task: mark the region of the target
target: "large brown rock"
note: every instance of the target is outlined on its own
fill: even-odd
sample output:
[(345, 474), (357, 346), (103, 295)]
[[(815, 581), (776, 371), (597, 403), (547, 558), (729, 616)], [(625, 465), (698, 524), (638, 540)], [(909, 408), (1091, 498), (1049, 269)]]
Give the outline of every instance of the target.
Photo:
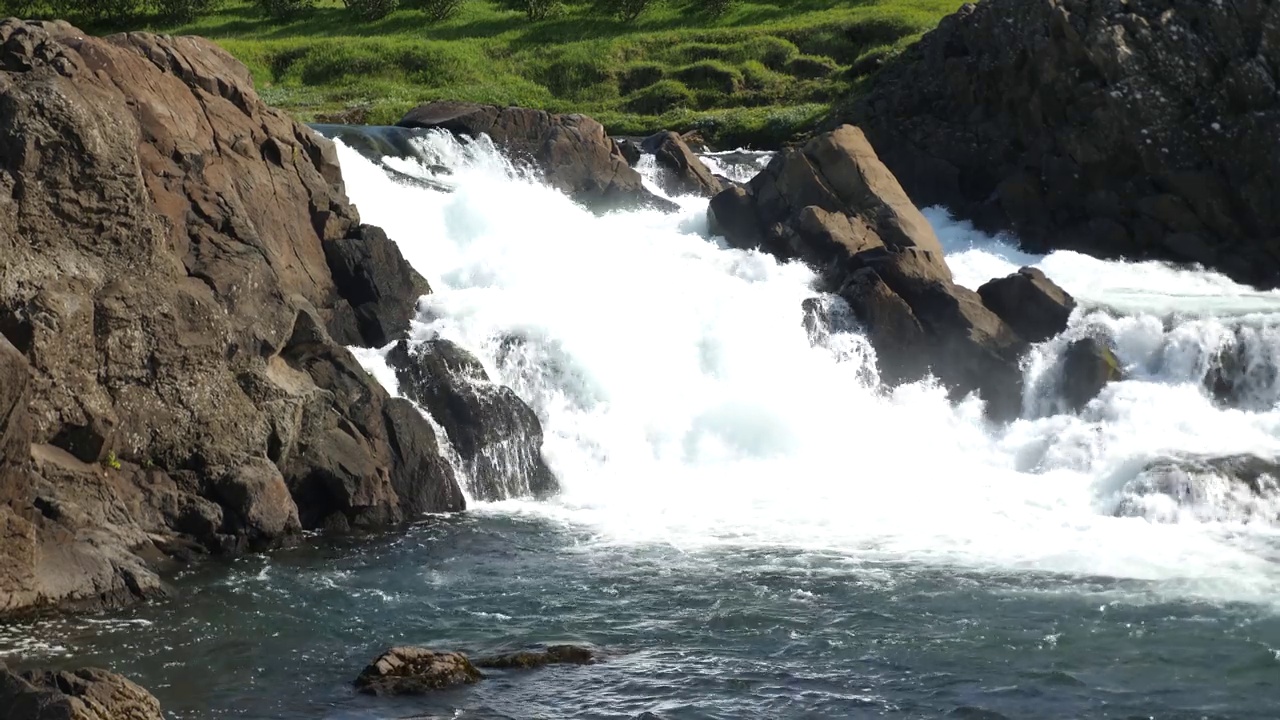
[(1064, 331), (1067, 327), (1070, 316), (1076, 305), (1073, 298), (1037, 268), (1025, 267), (1004, 278), (993, 279), (979, 288), (978, 292), (984, 304), (1004, 320), (1022, 337), (1029, 342), (1036, 343), (1045, 341)]
[(578, 202), (598, 211), (638, 208), (676, 209), (672, 203), (654, 195), (643, 187), (641, 176), (631, 167), (615, 142), (607, 135), (603, 126), (592, 118), (578, 114), (554, 114), (539, 110), (458, 102), (431, 102), (411, 110), (397, 125), (412, 128), (438, 128), (473, 138), (486, 135), (516, 163), (535, 169), (549, 185), (565, 193)]
[(0, 716), (6, 720), (163, 720), (160, 703), (147, 691), (124, 677), (98, 669), (84, 669), (72, 671), (13, 673), (0, 664)]
[(893, 383), (914, 381), (932, 373), (950, 386), (957, 397), (979, 390), (993, 418), (1011, 418), (1020, 413), (1022, 380), (1017, 361), (1028, 345), (998, 316), (985, 306), (977, 293), (955, 284), (933, 229), (881, 162), (859, 129), (847, 125), (816, 137), (800, 149), (783, 151), (745, 187), (728, 189), (711, 200), (711, 226), (736, 247), (759, 248), (784, 259), (800, 258), (820, 270), (826, 290), (838, 291), (864, 324), (877, 353), (882, 380)]
[[(461, 509), (463, 498), (424, 418), (393, 411), (396, 404), (343, 346), (386, 343), (404, 331), (416, 297), (426, 287), (381, 232), (364, 226), (346, 198), (333, 145), (258, 99), (246, 69), (211, 42), (134, 33), (95, 39), (66, 24), (0, 20), (0, 333), (1, 418), (0, 523), (6, 567), (0, 574), (0, 614), (52, 606), (99, 607), (164, 592), (153, 567), (164, 549), (224, 552), (275, 545), (336, 515), (354, 525), (396, 522), (417, 512)], [(13, 414), (10, 375), (28, 372), (25, 413)]]
[(1199, 0), (988, 0), (962, 8), (878, 73), (865, 91), (838, 119), (859, 124), (913, 199), (923, 205), (942, 204), (990, 229), (1011, 229), (1030, 249), (1071, 248), (1102, 255), (1205, 263), (1245, 282), (1274, 287), (1280, 283), (1280, 94), (1280, 1), (1232, 0), (1226, 4)]

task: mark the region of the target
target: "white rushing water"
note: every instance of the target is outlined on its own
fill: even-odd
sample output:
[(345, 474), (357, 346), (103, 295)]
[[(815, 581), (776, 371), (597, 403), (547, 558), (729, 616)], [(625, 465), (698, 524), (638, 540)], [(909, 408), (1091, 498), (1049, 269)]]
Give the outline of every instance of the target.
[[(595, 217), (552, 190), (519, 178), (487, 142), (466, 146), (437, 135), (423, 150), (454, 170), (455, 193), (443, 193), (399, 184), (353, 150), (339, 147), (347, 189), (365, 221), (383, 226), (436, 291), (421, 301), (417, 335), (442, 334), (479, 354), (495, 378), (511, 386), (537, 410), (546, 431), (544, 454), (563, 485), (562, 495), (545, 503), (506, 501), (481, 511), (537, 513), (595, 529), (603, 543), (666, 543), (692, 551), (711, 545), (800, 548), (847, 557), (851, 563), (891, 562), (1002, 571), (1036, 570), (1154, 581), (1157, 593), (1273, 604), (1280, 596), (1280, 502), (1219, 478), (1197, 479), (1197, 497), (1181, 504), (1137, 473), (1151, 460), (1182, 454), (1280, 453), (1280, 391), (1266, 369), (1280, 347), (1280, 295), (1251, 291), (1212, 273), (1103, 261), (1068, 252), (1034, 257), (930, 210), (959, 282), (972, 287), (1029, 263), (1040, 267), (1082, 302), (1067, 336), (1038, 347), (1027, 360), (1029, 418), (1001, 428), (984, 422), (979, 400), (950, 404), (943, 389), (925, 382), (886, 391), (875, 382), (873, 352), (858, 333), (843, 332), (813, 344), (802, 323), (801, 301), (814, 296), (811, 270), (757, 253), (728, 249), (706, 234), (705, 199), (681, 198), (682, 213), (634, 212)], [(1110, 336), (1131, 379), (1111, 385), (1079, 415), (1055, 413), (1052, 374), (1067, 340), (1091, 333)], [(1256, 368), (1246, 389), (1252, 402), (1237, 409), (1219, 407), (1203, 388), (1204, 370), (1221, 349), (1234, 343)], [(395, 379), (367, 352), (361, 357), (390, 387)], [(410, 175), (425, 172), (411, 161), (387, 161)]]

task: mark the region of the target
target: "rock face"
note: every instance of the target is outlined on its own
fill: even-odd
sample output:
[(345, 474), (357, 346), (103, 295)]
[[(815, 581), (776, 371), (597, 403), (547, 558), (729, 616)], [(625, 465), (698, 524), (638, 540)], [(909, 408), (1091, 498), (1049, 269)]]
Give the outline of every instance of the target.
[(1038, 269), (1026, 267), (1004, 278), (992, 280), (979, 288), (978, 292), (985, 305), (1003, 319), (1020, 335), (1029, 342), (1036, 343), (1045, 341), (1063, 332), (1067, 327), (1070, 316), (1076, 305), (1075, 300)]
[(67, 672), (30, 672), (19, 674), (7, 670), (0, 663), (0, 716), (8, 720), (163, 720), (160, 704), (150, 693), (127, 679), (102, 670), (86, 669)]
[(415, 647), (398, 647), (389, 650), (364, 669), (356, 680), (355, 685), (361, 693), (384, 696), (403, 695), (419, 695), (460, 685), (474, 684), (485, 677), (462, 653), (450, 652), (441, 652)]
[(856, 127), (846, 126), (813, 139), (801, 149), (782, 151), (748, 186), (729, 188), (711, 201), (711, 225), (734, 246), (762, 249), (784, 259), (801, 258), (820, 270), (828, 290), (838, 291), (866, 326), (878, 356), (882, 380), (893, 383), (917, 380), (931, 371), (960, 396), (979, 389), (993, 418), (1011, 418), (1021, 411), (1022, 376), (1017, 362), (1028, 344), (983, 303), (979, 294), (955, 284), (933, 229), (909, 199)]
[(1194, 0), (988, 0), (964, 7), (878, 73), (867, 90), (841, 118), (859, 124), (913, 199), (920, 204), (944, 204), (987, 228), (1011, 228), (1030, 249), (1072, 248), (1102, 255), (1205, 263), (1245, 282), (1275, 287), (1280, 279), (1280, 99), (1280, 4), (1272, 0), (1233, 0), (1227, 4)]
[(473, 498), (489, 501), (529, 495), (546, 496), (558, 489), (557, 481), (541, 456), (543, 431), (535, 412), (509, 388), (492, 382), (479, 360), (449, 340), (437, 339), (414, 345), (402, 340), (388, 355), (388, 363), (395, 369), (402, 394), (423, 406), (444, 429), (465, 464)]
[(678, 133), (668, 131), (656, 134), (646, 139), (642, 145), (643, 151), (654, 154), (657, 164), (663, 171), (658, 182), (669, 195), (698, 195), (706, 197), (713, 197), (724, 189), (721, 182), (692, 151)]
[(643, 187), (641, 177), (628, 163), (621, 150), (598, 122), (584, 115), (562, 115), (518, 107), (501, 107), (455, 102), (434, 102), (422, 105), (409, 112), (397, 125), (412, 128), (440, 128), (458, 135), (474, 137), (486, 134), (516, 162), (525, 164), (537, 170), (549, 185), (564, 192), (576, 201), (597, 211), (651, 207), (674, 210), (672, 204), (652, 194)]
[(332, 144), (261, 102), (244, 67), (204, 40), (132, 34), (92, 39), (69, 25), (0, 21), (0, 330), (7, 340), (0, 344), (0, 556), (0, 615), (45, 607), (98, 607), (164, 591), (149, 561), (165, 553), (228, 552), (276, 545), (333, 517), (356, 526), (397, 522), (417, 512), (462, 509), (462, 496), (449, 465), (439, 457), (432, 426), (405, 400), (391, 399), (343, 346), (383, 344), (404, 333), (415, 299), (426, 286), (378, 229), (362, 226), (344, 191)]

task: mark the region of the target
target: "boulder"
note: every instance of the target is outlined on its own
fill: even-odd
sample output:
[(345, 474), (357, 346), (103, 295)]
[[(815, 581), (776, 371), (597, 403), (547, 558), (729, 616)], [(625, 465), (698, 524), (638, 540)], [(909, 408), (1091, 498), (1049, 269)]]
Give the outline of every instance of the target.
[(385, 652), (363, 670), (355, 681), (355, 685), (360, 693), (383, 696), (406, 695), (418, 695), (466, 684), (474, 684), (485, 677), (462, 653), (436, 651), (423, 648), (409, 647), (396, 647)]
[(0, 664), (0, 716), (8, 720), (163, 720), (160, 704), (149, 692), (124, 677), (98, 669), (85, 669), (70, 671), (13, 673)]
[(1108, 383), (1124, 379), (1123, 370), (1113, 351), (1103, 342), (1091, 336), (1070, 342), (1064, 353), (1062, 363), (1061, 396), (1072, 410), (1079, 411), (1098, 395)]
[(674, 204), (656, 196), (643, 187), (642, 178), (628, 163), (622, 152), (596, 120), (580, 114), (557, 114), (517, 107), (501, 107), (461, 102), (430, 102), (411, 110), (397, 125), (409, 128), (440, 128), (462, 136), (476, 138), (485, 134), (515, 163), (533, 168), (547, 184), (565, 193), (578, 202), (598, 212), (619, 209), (652, 208), (675, 210)]
[(543, 430), (535, 412), (509, 388), (492, 382), (480, 361), (451, 341), (436, 339), (421, 343), (399, 342), (387, 356), (388, 363), (396, 372), (402, 394), (422, 406), (444, 428), (465, 466), (473, 498), (489, 501), (529, 495), (544, 496), (557, 490), (557, 481), (541, 456)]
[(639, 162), (643, 154), (641, 147), (636, 142), (629, 138), (615, 139), (616, 146), (628, 165), (634, 168)]
[(1280, 181), (1274, 170), (1280, 163), (1280, 5), (1272, 0), (1233, 0), (1228, 6), (1196, 0), (990, 0), (966, 5), (880, 70), (834, 122), (854, 122), (864, 129), (886, 164), (918, 204), (943, 204), (986, 229), (1011, 229), (1031, 251), (1066, 247), (1109, 257), (1150, 258), (1205, 264), (1244, 282), (1273, 288), (1280, 283)]
[(1280, 465), (1276, 458), (1253, 455), (1203, 456), (1176, 454), (1148, 461), (1120, 490), (1112, 514), (1123, 517), (1143, 517), (1156, 522), (1177, 522), (1189, 515), (1203, 522), (1256, 522), (1270, 526), (1280, 519), (1275, 512), (1275, 498), (1280, 495)]
[(1027, 342), (1039, 343), (1058, 335), (1066, 329), (1070, 316), (1076, 305), (1075, 300), (1037, 268), (1025, 267), (1005, 278), (993, 279), (979, 288), (978, 292), (984, 304), (1007, 323)]
[(846, 126), (813, 138), (801, 148), (779, 152), (765, 170), (744, 187), (729, 188), (712, 199), (709, 218), (714, 231), (723, 234), (730, 246), (761, 249), (785, 260), (799, 258), (818, 268), (825, 290), (839, 292), (865, 326), (877, 353), (882, 380), (893, 383), (911, 382), (932, 373), (952, 388), (955, 398), (979, 390), (993, 418), (1008, 419), (1020, 413), (1022, 380), (1018, 362), (1027, 345), (1002, 319), (986, 307), (978, 294), (954, 283), (935, 232), (875, 154), (858, 128)]
[[(336, 512), (353, 526), (397, 522), (415, 513), (461, 509), (463, 498), (424, 418), (388, 414), (394, 402), (343, 345), (385, 343), (403, 331), (423, 283), (380, 232), (363, 224), (345, 196), (334, 144), (260, 101), (246, 69), (210, 41), (135, 33), (95, 39), (66, 23), (0, 20), (0, 332), (8, 339), (0, 350), (0, 449), (0, 556), (0, 615), (47, 607), (98, 608), (164, 592), (154, 568), (165, 552), (228, 552), (285, 539), (302, 527), (319, 527)], [(28, 377), (25, 391), (9, 377)]]
[(594, 648), (576, 645), (554, 645), (538, 650), (529, 650), (492, 655), (477, 659), (475, 663), (476, 667), (487, 669), (532, 669), (554, 664), (574, 664), (581, 665), (594, 664), (601, 661), (601, 654)]
[(705, 197), (712, 197), (724, 189), (721, 182), (692, 151), (679, 134), (668, 131), (653, 135), (643, 141), (642, 147), (643, 151), (653, 154), (660, 170), (659, 185), (670, 195), (697, 195)]

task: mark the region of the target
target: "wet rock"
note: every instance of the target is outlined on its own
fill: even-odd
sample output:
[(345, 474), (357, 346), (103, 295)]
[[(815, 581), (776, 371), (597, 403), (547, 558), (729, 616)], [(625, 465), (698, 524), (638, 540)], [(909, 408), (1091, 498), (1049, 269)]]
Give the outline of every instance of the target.
[(654, 154), (657, 164), (663, 170), (659, 178), (660, 185), (670, 195), (697, 195), (705, 197), (712, 197), (724, 189), (722, 184), (686, 144), (679, 134), (669, 131), (652, 135), (643, 142), (642, 150)]
[(20, 674), (8, 670), (0, 663), (0, 716), (8, 720), (163, 720), (160, 704), (148, 691), (123, 677), (99, 669), (86, 669), (58, 672), (27, 672)]
[(1162, 0), (1158, 2), (1075, 2), (1060, 0), (991, 0), (965, 6), (881, 69), (838, 121), (859, 124), (913, 199), (923, 205), (943, 204), (987, 229), (1010, 229), (1031, 249), (1070, 248), (1109, 257), (1152, 258), (1205, 264), (1244, 282), (1272, 287), (1280, 283), (1280, 256), (1274, 249), (1280, 234), (1280, 181), (1273, 170), (1280, 165), (1280, 6), (1271, 0), (1238, 0), (1224, 6), (1195, 0)]
[(629, 138), (622, 138), (615, 141), (619, 151), (629, 166), (634, 167), (638, 164), (643, 154), (641, 147), (635, 142)]
[[(462, 508), (461, 493), (451, 473), (422, 471), (439, 459), (429, 441), (393, 445), (388, 395), (343, 346), (383, 341), (404, 331), (419, 280), (382, 234), (363, 225), (345, 195), (334, 144), (260, 101), (245, 68), (210, 41), (136, 33), (96, 39), (65, 23), (29, 23), (7, 18), (0, 26), (0, 278), (0, 332), (20, 345), (15, 356), (8, 341), (0, 351), (0, 380), (29, 364), (24, 402), (6, 406), (19, 382), (0, 389), (3, 460), (0, 464), (0, 615), (52, 607), (99, 608), (165, 592), (153, 566), (169, 548), (198, 545), (209, 552), (232, 552), (295, 531), (290, 495), (302, 526), (315, 527), (337, 511), (355, 525), (397, 522), (417, 512)], [(415, 433), (434, 438), (429, 424), (419, 416)]]
[(643, 187), (642, 179), (598, 122), (584, 115), (564, 115), (517, 107), (500, 107), (459, 102), (431, 102), (411, 110), (397, 125), (409, 128), (438, 128), (469, 137), (487, 136), (517, 162), (527, 163), (542, 174), (545, 182), (596, 211), (643, 208), (677, 209), (674, 204), (654, 195)]
[(1122, 517), (1142, 517), (1155, 522), (1178, 522), (1187, 516), (1202, 522), (1259, 522), (1273, 524), (1280, 520), (1280, 463), (1274, 458), (1246, 454), (1227, 456), (1177, 456), (1157, 459), (1145, 464), (1121, 490), (1113, 514)]
[(600, 663), (602, 657), (598, 650), (590, 647), (574, 645), (553, 645), (541, 650), (530, 650), (486, 656), (475, 661), (476, 666), (483, 669), (532, 669), (554, 664), (574, 664), (581, 665)]
[(478, 359), (452, 342), (438, 339), (418, 344), (401, 341), (387, 356), (388, 363), (396, 372), (402, 393), (425, 408), (446, 431), (453, 445), (465, 463), (474, 498), (495, 500), (526, 495), (544, 496), (557, 490), (557, 482), (541, 455), (542, 427), (534, 411), (509, 388), (492, 382)]
[(436, 651), (423, 648), (409, 647), (398, 647), (389, 650), (364, 669), (356, 680), (355, 685), (360, 693), (383, 696), (404, 695), (418, 695), (466, 684), (474, 684), (485, 677), (462, 653)]
[(818, 268), (828, 289), (838, 292), (866, 327), (877, 352), (882, 378), (889, 382), (910, 382), (932, 373), (951, 386), (955, 398), (977, 390), (987, 402), (989, 415), (999, 419), (1015, 418), (1020, 410), (1022, 380), (1018, 361), (1027, 344), (972, 291), (955, 284), (932, 227), (904, 193), (857, 128), (846, 126), (817, 137), (801, 148), (780, 152), (765, 170), (744, 187), (729, 188), (711, 200), (711, 226), (735, 247), (760, 248), (782, 259), (799, 258)]
[(1007, 277), (992, 280), (977, 289), (984, 304), (1004, 320), (1027, 342), (1038, 343), (1056, 336), (1065, 330), (1070, 316), (1076, 305), (1075, 300), (1037, 268), (1025, 267)]
[(1095, 338), (1090, 337), (1072, 341), (1063, 354), (1061, 394), (1064, 400), (1072, 410), (1079, 411), (1101, 392), (1108, 383), (1123, 380), (1123, 370), (1117, 358), (1105, 343)]

